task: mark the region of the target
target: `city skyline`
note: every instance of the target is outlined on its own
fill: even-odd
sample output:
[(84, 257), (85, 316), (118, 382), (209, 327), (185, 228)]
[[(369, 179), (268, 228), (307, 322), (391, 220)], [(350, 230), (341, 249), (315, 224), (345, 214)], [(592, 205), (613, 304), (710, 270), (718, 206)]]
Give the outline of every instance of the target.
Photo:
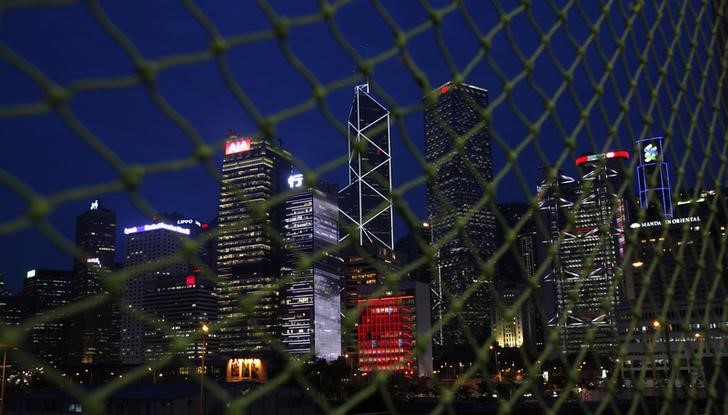
[(241, 409), (253, 413), (387, 413), (392, 412), (567, 413), (608, 410), (653, 413), (726, 406), (728, 393), (728, 180), (728, 5), (719, 0), (677, 2), (412, 0), (394, 2), (341, 0), (126, 2), (43, 0), (0, 5), (0, 153), (0, 414), (16, 415), (44, 408), (70, 412), (128, 412), (217, 414)]
[[(31, 63), (50, 71), (49, 77), (62, 86), (81, 77), (99, 76), (106, 71), (125, 73), (129, 60), (98, 30), (96, 38), (77, 33), (76, 27), (96, 27), (82, 7), (40, 11), (33, 22), (19, 12), (9, 11), (3, 36), (10, 48), (23, 51)], [(47, 117), (48, 123), (33, 124), (31, 118), (0, 121), (0, 136), (13, 138), (13, 151), (0, 154), (0, 166), (44, 196), (80, 185), (103, 184), (119, 177), (116, 172), (64, 125)], [(73, 108), (80, 120), (126, 164), (143, 164), (186, 157), (191, 151), (190, 139), (153, 106), (140, 85), (120, 90), (109, 105), (110, 95), (101, 92), (98, 98), (79, 93)], [(212, 64), (159, 72), (161, 93), (190, 121), (205, 142), (218, 145), (212, 166), (219, 166), (227, 129), (253, 136), (257, 128), (249, 115), (222, 84), (200, 80), (220, 77)], [(309, 87), (285, 63), (272, 43), (268, 49), (248, 44), (231, 51), (231, 70), (263, 114), (272, 114), (310, 95)], [(142, 52), (151, 58), (179, 51), (177, 44), (185, 41), (192, 48), (205, 48), (208, 40), (198, 31), (178, 30), (192, 24), (184, 8), (153, 6), (149, 15), (137, 16), (131, 8), (108, 5), (107, 14), (134, 38), (159, 35), (145, 44)], [(140, 193), (156, 211), (179, 211), (209, 221), (215, 214), (215, 205), (205, 201), (217, 196), (217, 183), (201, 168), (144, 177)], [(279, 123), (276, 133), (286, 148), (313, 169), (345, 153), (347, 138), (317, 111), (310, 111)], [(23, 271), (38, 265), (37, 257), (45, 257), (49, 267), (66, 267), (66, 256), (32, 228), (0, 238), (0, 253), (12, 246), (25, 248), (4, 262), (0, 269), (14, 291), (18, 291)], [(366, 59), (391, 47), (391, 32), (370, 4), (353, 4), (342, 8), (336, 16), (352, 43)], [(336, 49), (324, 27), (311, 26), (312, 42), (293, 41), (293, 49), (324, 82), (354, 76), (355, 63)], [(381, 94), (384, 106), (419, 105), (426, 89), (417, 85), (408, 69), (392, 57), (377, 66), (377, 71), (369, 76), (374, 94)], [(417, 110), (404, 117), (401, 125), (394, 119), (392, 128), (393, 188), (424, 174), (422, 169), (404, 141), (402, 126), (423, 155), (423, 126)], [(640, 112), (629, 112), (614, 135), (604, 134), (611, 127), (596, 110), (589, 115), (590, 127), (577, 137), (575, 154), (599, 151), (611, 139), (617, 148), (637, 137), (665, 134), (654, 126), (645, 134), (629, 134), (629, 129), (640, 130)], [(417, 35), (410, 43), (412, 57), (422, 68), (432, 88), (454, 78), (434, 40)], [(447, 42), (457, 39), (458, 48), (447, 50), (458, 68), (465, 68), (481, 47), (459, 13), (448, 13), (442, 24)], [(528, 128), (505, 104), (494, 107), (493, 132), (512, 147), (527, 138)], [(251, 5), (230, 6), (231, 13), (221, 13), (225, 6), (204, 10), (227, 34), (241, 31), (238, 21), (266, 21), (262, 11)], [(3, 64), (0, 73), (9, 84), (0, 105), (37, 100), (33, 85), (13, 68)], [(131, 203), (125, 191), (96, 195), (117, 211), (121, 224), (130, 225), (149, 219)], [(325, 101), (338, 122), (344, 125), (353, 86), (366, 80), (364, 74), (328, 95)], [(489, 65), (479, 64), (463, 81), (488, 89), (492, 97), (502, 94), (504, 82)], [(89, 201), (72, 199), (55, 208), (50, 222), (71, 241), (73, 216)], [(520, 82), (513, 91), (523, 113), (532, 120), (541, 114), (544, 102), (527, 82)], [(416, 3), (398, 4), (390, 8), (394, 18), (407, 29), (428, 18), (426, 11)], [(511, 78), (524, 70), (522, 63), (512, 57), (507, 43), (493, 42), (492, 51), (505, 75)], [(551, 94), (564, 78), (549, 60), (540, 62), (533, 79)], [(7, 203), (0, 214), (1, 223), (23, 214), (27, 203), (2, 185), (0, 195)], [(578, 110), (570, 97), (559, 99), (556, 113), (568, 132), (579, 123)], [(525, 200), (512, 174), (498, 186), (498, 201)], [(403, 195), (419, 218), (425, 219), (425, 188), (420, 185)], [(557, 58), (573, 62), (569, 40), (558, 34), (551, 39)], [(575, 94), (586, 104), (593, 88), (582, 73), (574, 77)], [(277, 7), (290, 17), (315, 11), (303, 2), (288, 2)], [(485, 25), (498, 21), (487, 5), (469, 4), (468, 11), (481, 17)], [(324, 174), (324, 180), (344, 185), (345, 165)], [(517, 158), (520, 164), (534, 166), (542, 163), (529, 147)], [(494, 164), (497, 170), (508, 164), (505, 150), (494, 144)], [(555, 20), (556, 13), (544, 4), (532, 6), (544, 21)], [(512, 28), (525, 34), (534, 32), (526, 19), (514, 19)], [(407, 227), (395, 213), (395, 240), (405, 235)], [(613, 117), (620, 106), (616, 99), (604, 96), (603, 101)], [(40, 39), (57, 38), (58, 50), (38, 46)], [(547, 144), (543, 149), (552, 162), (561, 150)], [(159, 30), (154, 21), (162, 12), (170, 30)], [(332, 56), (324, 59), (316, 41), (331, 47)], [(63, 173), (50, 175), (32, 167), (40, 164)], [(548, 116), (541, 131), (559, 131)], [(246, 65), (248, 55), (254, 54), (263, 65)], [(564, 137), (559, 133), (544, 136), (544, 144)], [(586, 14), (597, 15), (599, 8), (584, 4)], [(523, 171), (531, 184), (540, 173)], [(59, 51), (71, 51), (73, 59), (63, 59)], [(62, 68), (54, 64), (61, 59), (67, 62)], [(179, 84), (188, 88), (169, 88)]]

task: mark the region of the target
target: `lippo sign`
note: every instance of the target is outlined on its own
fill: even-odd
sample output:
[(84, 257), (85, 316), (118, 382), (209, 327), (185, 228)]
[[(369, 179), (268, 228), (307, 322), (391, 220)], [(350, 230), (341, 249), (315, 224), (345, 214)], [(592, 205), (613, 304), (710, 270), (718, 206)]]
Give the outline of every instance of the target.
[(633, 223), (629, 226), (633, 229), (648, 227), (658, 227), (666, 225), (671, 225), (691, 223), (701, 222), (700, 217), (688, 217), (684, 218), (680, 218), (668, 219), (660, 221), (651, 221), (639, 223)]

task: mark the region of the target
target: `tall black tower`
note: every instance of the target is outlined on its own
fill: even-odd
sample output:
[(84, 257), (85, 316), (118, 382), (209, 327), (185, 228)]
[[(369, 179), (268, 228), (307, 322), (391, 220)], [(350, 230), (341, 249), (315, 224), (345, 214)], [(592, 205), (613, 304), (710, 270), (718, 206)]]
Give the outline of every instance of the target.
[(438, 253), (438, 272), (431, 286), (437, 299), (432, 302), (443, 305), (434, 311), (433, 319), (439, 319), (446, 315), (453, 299), (459, 298), (476, 282), (480, 283), (464, 303), (462, 310), (458, 312), (460, 319), (454, 318), (435, 337), (436, 344), (441, 347), (441, 351), (454, 352), (461, 346), (466, 346), (466, 330), (472, 333), (477, 341), (482, 342), (489, 336), (489, 283), (477, 267), (477, 257), (487, 260), (495, 251), (495, 220), (492, 212), (481, 200), (485, 195), (483, 183), (493, 179), (493, 167), (490, 138), (487, 124), (481, 114), (488, 104), (488, 91), (472, 85), (447, 83), (436, 91), (437, 96), (434, 102), (425, 101), (425, 155), (427, 163), (439, 165), (437, 173), (428, 184), (428, 213), (434, 243), (450, 237)]
[[(83, 257), (74, 259), (73, 279), (71, 285), (71, 295), (74, 300), (107, 292), (103, 281), (114, 266), (116, 249), (116, 216), (115, 212), (102, 206), (97, 199), (90, 203), (90, 207), (76, 218), (75, 240), (76, 246), (82, 251)], [(69, 365), (108, 363), (119, 360), (119, 310), (115, 300), (110, 298), (107, 302), (80, 314), (72, 316), (69, 322), (68, 341)]]

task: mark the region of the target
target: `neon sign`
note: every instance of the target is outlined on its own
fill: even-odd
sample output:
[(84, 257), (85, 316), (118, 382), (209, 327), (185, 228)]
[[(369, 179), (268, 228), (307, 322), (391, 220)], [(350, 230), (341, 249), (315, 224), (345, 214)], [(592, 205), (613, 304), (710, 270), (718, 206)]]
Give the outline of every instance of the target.
[(656, 227), (664, 225), (670, 225), (690, 223), (701, 222), (701, 217), (687, 217), (683, 218), (679, 218), (667, 219), (660, 221), (651, 221), (639, 223), (631, 223), (630, 228), (634, 229), (646, 227)]
[(577, 166), (587, 162), (595, 161), (601, 159), (605, 159), (620, 158), (629, 159), (630, 157), (628, 151), (619, 150), (621, 151), (612, 151), (602, 154), (596, 154), (578, 157), (575, 162)]
[(288, 184), (291, 189), (301, 187), (303, 183), (304, 178), (302, 174), (295, 174), (288, 177)]
[(194, 286), (196, 283), (196, 276), (192, 275), (188, 275), (190, 276), (186, 276), (185, 282), (186, 286)]
[(177, 225), (182, 225), (189, 224), (189, 225), (193, 224), (199, 227), (202, 227), (202, 225), (199, 221), (192, 219), (181, 219), (176, 221)]
[(26, 278), (31, 278), (36, 276), (36, 270), (34, 269), (32, 270), (27, 271), (26, 276)]
[(225, 151), (225, 155), (235, 154), (248, 151), (251, 149), (251, 138), (246, 138), (241, 140), (231, 141), (226, 143)]
[(90, 206), (90, 210), (97, 210), (99, 206), (99, 202), (98, 200), (94, 200), (91, 204)]
[(162, 229), (171, 231), (183, 234), (188, 235), (190, 234), (190, 230), (182, 227), (171, 225), (159, 222), (161, 223), (157, 223), (134, 227), (126, 228), (123, 230), (125, 235)]
[(643, 151), (644, 157), (644, 161), (649, 163), (650, 162), (656, 162), (657, 160), (658, 154), (658, 150), (656, 146), (651, 143), (644, 147)]
[(672, 204), (669, 168), (668, 164), (663, 159), (663, 137), (656, 137), (641, 139), (637, 140), (640, 156), (637, 168), (637, 179), (640, 207), (644, 209), (653, 208), (658, 209), (662, 211), (662, 218), (670, 220), (673, 216), (673, 208)]

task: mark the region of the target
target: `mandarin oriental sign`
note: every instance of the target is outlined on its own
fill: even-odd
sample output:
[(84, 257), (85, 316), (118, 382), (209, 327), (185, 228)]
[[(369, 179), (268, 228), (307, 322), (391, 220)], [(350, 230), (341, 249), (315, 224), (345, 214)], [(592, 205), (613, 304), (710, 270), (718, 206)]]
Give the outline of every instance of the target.
[(700, 217), (688, 217), (684, 218), (679, 218), (667, 219), (660, 221), (651, 221), (639, 223), (632, 223), (629, 227), (633, 229), (647, 227), (657, 227), (665, 225), (671, 225), (691, 223), (701, 222)]

